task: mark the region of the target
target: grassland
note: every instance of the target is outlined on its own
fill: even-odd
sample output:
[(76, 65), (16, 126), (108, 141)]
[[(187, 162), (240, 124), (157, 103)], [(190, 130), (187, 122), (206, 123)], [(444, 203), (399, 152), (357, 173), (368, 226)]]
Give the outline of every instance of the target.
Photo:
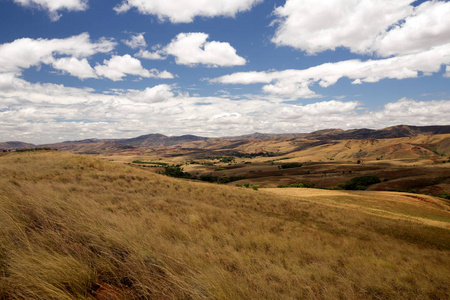
[(52, 151), (31, 153), (10, 153), (0, 157), (0, 299), (401, 299), (450, 299), (450, 238), (447, 202), (428, 202), (401, 195), (399, 202), (389, 198), (379, 199), (377, 192), (329, 195), (325, 193), (312, 195), (297, 189), (291, 194), (287, 194), (179, 180), (152, 173), (146, 170), (89, 157)]

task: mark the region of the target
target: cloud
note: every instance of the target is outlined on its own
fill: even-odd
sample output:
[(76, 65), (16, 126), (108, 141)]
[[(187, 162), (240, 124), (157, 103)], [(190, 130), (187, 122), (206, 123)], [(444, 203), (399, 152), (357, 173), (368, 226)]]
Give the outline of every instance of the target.
[[(57, 62), (62, 56), (78, 58), (84, 58), (89, 57), (97, 53), (106, 53), (112, 51), (116, 44), (114, 41), (103, 38), (95, 42), (91, 42), (90, 37), (88, 33), (82, 33), (82, 34), (63, 39), (36, 39), (24, 38), (18, 39), (10, 43), (0, 44), (0, 73), (13, 72), (19, 74), (25, 69), (42, 64), (53, 64), (61, 69), (61, 61)], [(83, 79), (87, 75), (86, 71), (87, 67), (84, 62), (79, 60), (78, 65), (84, 65), (85, 72), (81, 72)], [(71, 60), (72, 66), (70, 67), (73, 73), (68, 70), (65, 70), (73, 75), (77, 73), (74, 69), (75, 60)]]
[(446, 71), (444, 75), (444, 77), (449, 78), (450, 78), (450, 67), (448, 64), (446, 67)]
[(277, 18), (274, 23), (278, 26), (272, 41), (278, 45), (290, 46), (313, 54), (327, 50), (334, 50), (339, 47), (344, 47), (355, 53), (362, 54), (375, 54), (386, 57), (393, 55), (402, 55), (426, 51), (433, 47), (450, 43), (450, 1), (426, 1), (415, 8), (412, 4), (416, 1), (410, 0), (401, 0), (397, 1), (383, 0), (376, 1), (368, 0), (330, 0), (325, 2), (312, 0), (287, 0), (284, 6), (276, 8), (274, 13)]
[(59, 70), (82, 79), (103, 77), (108, 78), (114, 81), (118, 81), (129, 74), (149, 78), (160, 78), (169, 79), (174, 78), (174, 75), (167, 71), (159, 71), (155, 69), (148, 70), (143, 68), (140, 61), (127, 54), (123, 56), (114, 56), (109, 60), (104, 60), (103, 65), (98, 65), (93, 69), (86, 58), (98, 53), (107, 53), (112, 51), (117, 43), (108, 39), (102, 38), (96, 42), (91, 42), (88, 32), (82, 34), (63, 39), (36, 39), (24, 38), (0, 45), (0, 74), (10, 74), (10, 76), (20, 76), (23, 70), (33, 66), (38, 67), (42, 64), (51, 65), (54, 69)]
[(150, 88), (149, 87), (144, 90), (128, 90), (125, 96), (129, 99), (138, 102), (153, 103), (166, 101), (174, 97), (171, 86), (166, 84), (162, 84), (154, 87)]
[(450, 43), (444, 45), (435, 47), (429, 50), (415, 54), (411, 54), (383, 59), (362, 61), (357, 59), (344, 61), (333, 63), (328, 63), (301, 70), (268, 71), (266, 72), (239, 72), (208, 80), (213, 83), (234, 84), (249, 84), (262, 83), (264, 92), (271, 94), (293, 98), (311, 98), (320, 96), (310, 89), (314, 84), (318, 84), (322, 87), (327, 87), (335, 84), (340, 79), (345, 77), (353, 80), (353, 84), (360, 84), (364, 82), (377, 82), (383, 79), (396, 79), (415, 78), (419, 76), (419, 72), (422, 72), (424, 77), (440, 71), (442, 64), (446, 65), (450, 63)]
[[(224, 97), (194, 97), (178, 91), (176, 87), (163, 84), (139, 90), (113, 90), (108, 93), (99, 93), (92, 89), (74, 88), (53, 84), (30, 83), (11, 74), (0, 74), (0, 141), (17, 140), (28, 142), (39, 143), (90, 138), (122, 138), (157, 132), (165, 134), (195, 134), (205, 136), (229, 136), (255, 132), (289, 133), (294, 132), (307, 132), (328, 128), (380, 128), (400, 124), (429, 125), (448, 125), (448, 116), (450, 112), (450, 100), (419, 101), (405, 98), (386, 104), (380, 110), (369, 110), (364, 108), (364, 103), (359, 101), (331, 100), (302, 105), (276, 102), (262, 97), (254, 97), (237, 101)], [(197, 105), (205, 102), (209, 105)]]
[(146, 50), (141, 49), (138, 53), (135, 54), (136, 57), (152, 60), (162, 60), (166, 59), (166, 56), (160, 51), (151, 52)]
[(0, 74), (0, 100), (8, 99), (16, 104), (21, 103), (27, 107), (27, 103), (44, 103), (53, 105), (56, 104), (62, 104), (66, 105), (84, 102), (93, 95), (93, 89), (83, 88), (73, 88), (51, 83), (38, 83), (32, 84), (23, 79), (15, 77), (15, 74), (9, 73)]
[(164, 47), (158, 46), (153, 47), (154, 52), (141, 49), (135, 56), (142, 58), (156, 60), (165, 60), (169, 54), (175, 57), (175, 62), (180, 65), (195, 66), (201, 64), (210, 67), (217, 67), (238, 66), (246, 64), (246, 60), (236, 54), (236, 50), (228, 43), (215, 41), (208, 42), (209, 35), (205, 33), (196, 32), (194, 33), (179, 33), (169, 44)]
[(125, 0), (114, 8), (117, 13), (123, 13), (133, 8), (136, 8), (140, 14), (156, 15), (162, 21), (168, 20), (173, 23), (191, 23), (196, 16), (205, 17), (214, 17), (219, 16), (234, 17), (237, 13), (250, 10), (255, 5), (263, 1), (261, 0), (217, 0), (213, 1), (195, 0), (188, 1), (182, 0), (163, 1), (153, 0), (144, 1), (138, 0)]
[(92, 78), (97, 78), (94, 69), (93, 70), (86, 58), (81, 59), (81, 60), (74, 57), (65, 57), (63, 58), (57, 59), (51, 64), (55, 69), (64, 71), (68, 73), (73, 76), (77, 77), (81, 79)]
[(238, 66), (246, 64), (246, 60), (236, 54), (236, 50), (228, 43), (215, 41), (207, 42), (209, 35), (205, 33), (195, 32), (197, 33), (179, 33), (162, 51), (164, 54), (175, 56), (175, 60), (177, 64), (192, 66), (199, 64), (213, 67), (222, 66)]
[(134, 58), (127, 54), (123, 56), (118, 56), (114, 55), (110, 60), (104, 60), (103, 65), (97, 65), (95, 68), (96, 74), (100, 76), (105, 77), (114, 81), (121, 81), (124, 76), (130, 75), (134, 75), (142, 77), (151, 78), (175, 78), (172, 74), (166, 71), (161, 72), (155, 69), (148, 70), (142, 67), (141, 63), (138, 59)]
[(147, 45), (147, 44), (144, 37), (142, 33), (134, 35), (133, 35), (130, 40), (123, 40), (123, 43), (130, 47), (130, 48), (134, 49), (144, 47), (148, 46)]
[(411, 10), (410, 4), (413, 0), (402, 0), (398, 1), (382, 0), (377, 1), (367, 0), (329, 0), (325, 2), (312, 0), (287, 0), (284, 6), (277, 7), (274, 12), (277, 17), (278, 28), (272, 41), (279, 45), (291, 46), (305, 51), (310, 54), (324, 51), (329, 49), (334, 50), (338, 47), (346, 47), (355, 52), (364, 53), (370, 49), (372, 42), (378, 35), (380, 31), (387, 30), (390, 26), (408, 15)]
[(70, 0), (66, 1), (56, 0), (14, 0), (14, 2), (21, 5), (25, 7), (35, 8), (48, 11), (50, 17), (52, 21), (57, 21), (62, 15), (58, 12), (62, 10), (73, 11), (85, 11), (88, 7), (88, 0)]
[(411, 53), (418, 53), (443, 44), (450, 43), (450, 2), (436, 1), (428, 1), (415, 8), (413, 13), (407, 17), (404, 21), (400, 23), (377, 39), (374, 48), (377, 53), (382, 56), (401, 55)]

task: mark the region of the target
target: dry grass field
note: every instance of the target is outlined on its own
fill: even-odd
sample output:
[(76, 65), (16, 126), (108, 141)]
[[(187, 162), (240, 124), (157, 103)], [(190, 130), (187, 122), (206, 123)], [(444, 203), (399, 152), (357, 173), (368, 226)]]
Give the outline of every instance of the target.
[(322, 191), (300, 189), (254, 190), (236, 187), (180, 180), (152, 173), (145, 170), (88, 156), (50, 151), (46, 152), (9, 153), (0, 157), (0, 299), (450, 299), (450, 239), (448, 203), (435, 198), (417, 199), (406, 193)]

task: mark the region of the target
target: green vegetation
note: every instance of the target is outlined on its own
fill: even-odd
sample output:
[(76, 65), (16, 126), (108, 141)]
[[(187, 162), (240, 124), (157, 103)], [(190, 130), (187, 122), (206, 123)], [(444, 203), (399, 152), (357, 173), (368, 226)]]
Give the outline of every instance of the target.
[(202, 180), (201, 181), (217, 183), (224, 184), (235, 181), (237, 181), (245, 178), (241, 176), (237, 176), (223, 177), (214, 176), (211, 174), (207, 174), (205, 175), (201, 175), (198, 179)]
[(343, 184), (337, 185), (338, 189), (351, 190), (365, 190), (369, 185), (380, 183), (381, 181), (378, 177), (372, 176), (362, 176), (358, 177), (355, 177)]
[(281, 168), (283, 169), (294, 168), (302, 167), (302, 164), (301, 163), (293, 162), (294, 163), (289, 163), (281, 164)]
[(283, 157), (285, 158), (280, 158), (272, 160), (265, 161), (265, 163), (270, 163), (278, 161), (280, 161), (290, 159), (295, 157)]
[(258, 185), (253, 185), (250, 187), (254, 190), (257, 190), (261, 187)]
[(171, 166), (166, 166), (165, 165), (163, 173), (162, 171), (161, 174), (172, 177), (179, 178), (192, 178), (192, 176), (190, 173), (186, 172), (184, 172), (182, 167), (178, 165), (169, 165)]
[(281, 188), (292, 188), (290, 187), (297, 188), (314, 188), (316, 187), (314, 183), (309, 182), (305, 182), (303, 183), (298, 183), (287, 185), (279, 185), (276, 187)]
[(132, 163), (139, 164), (151, 164), (156, 165), (165, 166), (169, 165), (167, 163), (159, 162), (147, 162), (139, 160), (136, 160), (132, 161)]
[(449, 199), (450, 201), (450, 193), (442, 193), (444, 194), (440, 194), (439, 197), (446, 199)]
[(276, 152), (267, 152), (261, 151), (263, 152), (249, 153), (238, 153), (233, 156), (235, 156), (239, 158), (248, 158), (265, 157), (271, 157), (280, 156), (280, 153)]
[(19, 152), (19, 153), (23, 152), (27, 152), (42, 151), (48, 151), (52, 150), (51, 148), (47, 147), (37, 147), (35, 148), (30, 148), (16, 149), (15, 152)]
[(186, 163), (189, 164), (200, 164), (198, 165), (203, 164), (201, 162), (193, 160), (187, 160)]
[(218, 156), (214, 157), (209, 157), (206, 159), (211, 160), (219, 160), (219, 162), (224, 163), (235, 163), (235, 158), (231, 156)]

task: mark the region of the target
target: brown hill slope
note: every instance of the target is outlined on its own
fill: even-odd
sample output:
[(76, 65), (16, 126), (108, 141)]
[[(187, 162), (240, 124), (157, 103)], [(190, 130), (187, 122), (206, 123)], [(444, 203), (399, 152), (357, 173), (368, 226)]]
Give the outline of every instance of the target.
[(345, 131), (338, 129), (333, 129), (317, 131), (306, 135), (307, 138), (326, 139), (338, 140), (345, 139), (381, 139), (392, 138), (411, 137), (421, 135), (450, 134), (450, 126), (420, 126), (400, 125), (389, 127), (377, 130), (367, 129), (354, 129)]
[[(68, 141), (60, 143), (41, 145), (66, 151), (72, 151), (78, 153), (107, 153), (122, 152), (129, 150), (140, 148), (144, 149), (149, 148), (171, 148), (169, 147), (219, 150), (221, 149), (229, 151), (233, 150), (238, 151), (260, 151), (269, 144), (286, 143), (293, 141), (293, 143), (301, 144), (302, 150), (318, 144), (327, 144), (342, 140), (350, 140), (385, 139), (450, 134), (450, 126), (417, 126), (399, 125), (378, 130), (366, 129), (355, 129), (346, 131), (339, 129), (332, 129), (322, 130), (306, 134), (267, 134), (257, 133), (236, 137), (214, 138), (208, 138), (191, 135), (175, 136), (167, 136), (160, 134), (150, 134), (128, 139), (113, 139), (107, 140), (91, 139), (79, 141)], [(24, 145), (24, 148), (29, 146)]]
[[(450, 232), (442, 227), (384, 217), (367, 212), (362, 204), (358, 210), (344, 205), (322, 204), (319, 198), (312, 202), (305, 197), (288, 197), (239, 188), (181, 181), (134, 168), (99, 160), (91, 157), (58, 152), (39, 152), (35, 153), (14, 153), (0, 156), (0, 280), (0, 299), (276, 299), (338, 299), (449, 299)], [(422, 218), (442, 218), (442, 211), (435, 215), (430, 207)], [(376, 195), (363, 201), (378, 201)]]
[(445, 157), (450, 156), (450, 134), (434, 135), (432, 136), (420, 135), (412, 137), (381, 139), (342, 140), (313, 143), (303, 140), (299, 140), (292, 142), (297, 148), (289, 153), (290, 155), (301, 157), (305, 160), (330, 159), (338, 159), (342, 160), (351, 159), (368, 159), (372, 160), (379, 159), (411, 159), (428, 158), (444, 156)]
[(0, 142), (0, 151), (6, 150), (25, 149), (29, 148), (33, 148), (37, 147), (36, 145), (28, 143), (26, 143), (18, 141), (12, 141), (8, 142)]

